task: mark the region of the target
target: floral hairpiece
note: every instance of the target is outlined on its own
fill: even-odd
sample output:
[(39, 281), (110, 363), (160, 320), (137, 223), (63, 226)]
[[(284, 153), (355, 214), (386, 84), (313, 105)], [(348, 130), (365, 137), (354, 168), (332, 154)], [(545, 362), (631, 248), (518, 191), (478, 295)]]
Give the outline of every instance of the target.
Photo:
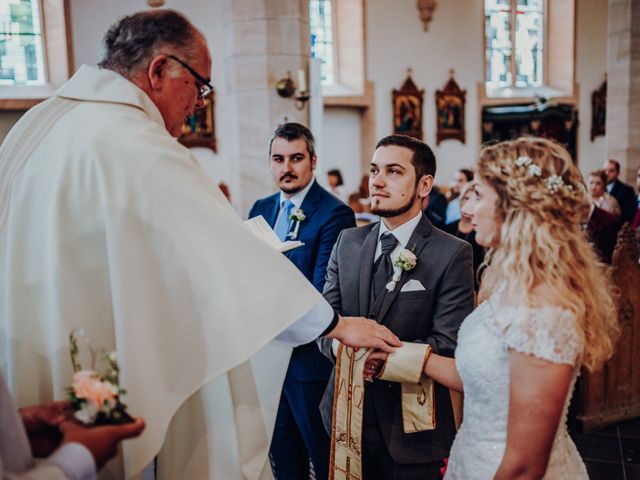
[[(528, 175), (538, 177), (542, 177), (542, 171), (541, 167), (534, 163), (530, 157), (526, 156), (519, 156), (514, 163), (519, 167), (526, 167)], [(545, 179), (545, 184), (550, 193), (555, 193), (560, 189), (564, 187), (569, 191), (573, 191), (573, 186), (565, 183), (562, 177), (554, 174)]]

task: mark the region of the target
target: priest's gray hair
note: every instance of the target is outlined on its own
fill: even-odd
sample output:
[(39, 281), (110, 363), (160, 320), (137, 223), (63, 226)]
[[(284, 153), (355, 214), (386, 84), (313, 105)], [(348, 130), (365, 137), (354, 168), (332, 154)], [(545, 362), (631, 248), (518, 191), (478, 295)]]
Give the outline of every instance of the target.
[(187, 62), (194, 61), (199, 52), (197, 38), (202, 35), (183, 14), (170, 9), (158, 9), (145, 11), (124, 17), (110, 27), (103, 39), (102, 51), (98, 67), (115, 71), (128, 78), (142, 70), (146, 69), (153, 58), (160, 53), (173, 54)]

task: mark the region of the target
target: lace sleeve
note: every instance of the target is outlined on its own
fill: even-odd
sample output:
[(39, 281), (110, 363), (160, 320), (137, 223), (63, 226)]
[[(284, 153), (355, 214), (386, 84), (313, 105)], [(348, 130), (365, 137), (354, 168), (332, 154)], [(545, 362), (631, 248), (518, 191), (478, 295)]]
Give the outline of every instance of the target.
[(531, 308), (501, 307), (494, 307), (493, 323), (500, 333), (507, 347), (523, 353), (556, 363), (575, 365), (580, 361), (583, 348), (583, 342), (576, 324), (576, 319), (572, 312), (555, 307)]

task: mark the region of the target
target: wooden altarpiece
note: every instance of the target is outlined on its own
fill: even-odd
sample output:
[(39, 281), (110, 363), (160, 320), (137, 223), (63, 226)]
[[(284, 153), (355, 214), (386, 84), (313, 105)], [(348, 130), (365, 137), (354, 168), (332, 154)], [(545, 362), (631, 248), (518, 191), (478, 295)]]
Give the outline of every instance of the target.
[(422, 113), (424, 90), (419, 90), (411, 77), (412, 71), (409, 67), (407, 73), (407, 77), (400, 90), (394, 89), (392, 93), (394, 134), (401, 134), (410, 136), (421, 140), (423, 139), (422, 118)]
[(436, 144), (440, 144), (441, 141), (448, 139), (454, 139), (466, 143), (465, 118), (466, 90), (461, 90), (454, 78), (454, 71), (450, 69), (450, 77), (443, 90), (437, 90), (435, 96), (437, 119), (437, 125)]

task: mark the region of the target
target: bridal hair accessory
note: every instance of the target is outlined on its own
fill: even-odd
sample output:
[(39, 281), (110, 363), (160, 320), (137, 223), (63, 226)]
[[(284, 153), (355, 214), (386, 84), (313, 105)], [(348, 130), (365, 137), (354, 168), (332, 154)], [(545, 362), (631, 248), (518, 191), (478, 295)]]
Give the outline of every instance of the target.
[[(529, 156), (519, 156), (515, 162), (516, 166), (521, 167), (526, 167), (528, 175), (537, 177), (541, 177), (542, 173), (542, 169), (537, 165), (533, 161)], [(573, 191), (573, 186), (565, 183), (562, 177), (554, 174), (544, 179), (546, 187), (552, 194), (564, 187), (569, 191)]]
[(411, 251), (407, 249), (402, 249), (398, 257), (394, 262), (394, 274), (391, 281), (386, 285), (387, 290), (391, 292), (394, 290), (397, 283), (400, 279), (402, 271), (409, 271), (416, 267), (417, 262), (417, 258), (415, 254)]
[(289, 219), (295, 222), (292, 231), (287, 236), (292, 240), (296, 240), (299, 232), (300, 225), (306, 218), (306, 216), (301, 208), (297, 208), (292, 211), (289, 216)]
[[(119, 375), (120, 371), (115, 352), (107, 353), (104, 349), (95, 351), (80, 329), (74, 329), (69, 336), (71, 360), (74, 371), (72, 385), (66, 389), (69, 401), (75, 411), (74, 418), (86, 425), (122, 424), (133, 420), (126, 411), (126, 406), (120, 399), (127, 392), (119, 386)], [(79, 339), (83, 340), (91, 358), (91, 370), (83, 369), (78, 358), (80, 354), (80, 343)], [(99, 373), (96, 368), (96, 362), (102, 362), (104, 373)]]

